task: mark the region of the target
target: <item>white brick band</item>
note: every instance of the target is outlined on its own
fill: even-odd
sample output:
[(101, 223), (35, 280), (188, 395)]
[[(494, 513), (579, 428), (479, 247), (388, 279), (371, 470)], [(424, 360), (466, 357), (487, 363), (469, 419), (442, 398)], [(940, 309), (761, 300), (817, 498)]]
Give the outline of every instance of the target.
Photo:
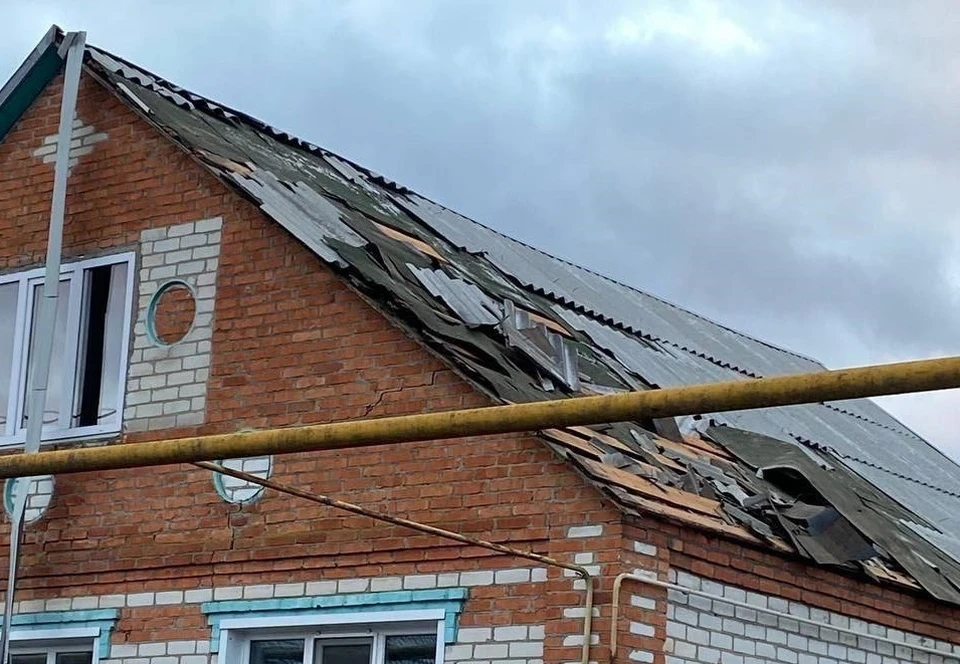
[(214, 664), (217, 660), (217, 654), (209, 654), (209, 640), (201, 641), (186, 641), (152, 642), (113, 645), (110, 649), (109, 658), (99, 660), (101, 664)]
[[(850, 662), (856, 664), (893, 664), (921, 662), (928, 664), (955, 664), (960, 661), (960, 646), (901, 631), (781, 598), (748, 591), (678, 571), (676, 584), (789, 615), (780, 616), (674, 590), (668, 591), (667, 622), (668, 664), (685, 664), (689, 662), (726, 662), (730, 664), (745, 664), (756, 661), (774, 661), (789, 664), (825, 664), (829, 662)], [(820, 625), (801, 622), (788, 616), (817, 621)], [(941, 651), (943, 656), (924, 652), (919, 648)], [(857, 635), (839, 631), (835, 628), (854, 630)], [(896, 645), (878, 638), (891, 639), (904, 645)]]
[(525, 626), (481, 627), (459, 628), (457, 643), (446, 645), (444, 661), (460, 664), (472, 664), (482, 662), (516, 662), (516, 664), (542, 664), (543, 658), (545, 627), (541, 625)]
[[(19, 614), (52, 611), (127, 607), (136, 608), (169, 605), (194, 605), (212, 601), (262, 599), (371, 592), (426, 588), (546, 582), (545, 568), (513, 568), (494, 571), (476, 571), (366, 578), (354, 578), (278, 584), (266, 584), (185, 590), (20, 601), (15, 604), (15, 612)], [(445, 661), (465, 664), (480, 662), (499, 662), (515, 664), (543, 664), (543, 645), (545, 630), (543, 625), (513, 625), (509, 626), (459, 628), (457, 643), (446, 644)], [(101, 664), (216, 664), (218, 656), (209, 653), (209, 640), (116, 644), (111, 647), (109, 659), (101, 660)]]
[(173, 591), (74, 597), (43, 600), (23, 600), (15, 603), (15, 613), (37, 613), (47, 611), (79, 610), (185, 604), (198, 604), (212, 601), (293, 597), (390, 591), (409, 589), (505, 585), (521, 583), (544, 583), (547, 578), (545, 568), (512, 568), (508, 569), (381, 577), (353, 578), (277, 584), (263, 584)]

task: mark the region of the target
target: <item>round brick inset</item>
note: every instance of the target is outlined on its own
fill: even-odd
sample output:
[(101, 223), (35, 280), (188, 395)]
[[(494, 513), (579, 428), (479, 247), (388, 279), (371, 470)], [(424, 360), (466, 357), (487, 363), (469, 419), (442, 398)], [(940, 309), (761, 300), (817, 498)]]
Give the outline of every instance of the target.
[(170, 281), (161, 286), (152, 299), (147, 311), (147, 322), (148, 332), (153, 342), (159, 345), (172, 345), (178, 343), (191, 331), (196, 315), (196, 302), (194, 293), (190, 286), (182, 281)]

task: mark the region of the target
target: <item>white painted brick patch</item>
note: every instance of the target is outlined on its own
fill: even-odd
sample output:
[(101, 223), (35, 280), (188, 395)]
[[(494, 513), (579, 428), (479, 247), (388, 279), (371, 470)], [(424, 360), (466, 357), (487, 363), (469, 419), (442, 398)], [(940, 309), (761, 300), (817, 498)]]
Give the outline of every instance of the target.
[(568, 528), (567, 533), (567, 538), (588, 538), (601, 536), (603, 532), (603, 525), (585, 525), (583, 526), (573, 526)]

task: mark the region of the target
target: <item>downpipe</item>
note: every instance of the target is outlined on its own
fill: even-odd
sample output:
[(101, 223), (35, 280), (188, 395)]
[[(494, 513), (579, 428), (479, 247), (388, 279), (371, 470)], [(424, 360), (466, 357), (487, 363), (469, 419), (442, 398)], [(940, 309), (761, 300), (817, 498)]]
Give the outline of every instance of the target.
[[(60, 57), (66, 56), (62, 92), (53, 188), (51, 202), (51, 212), (42, 295), (36, 317), (36, 362), (29, 388), (24, 455), (39, 454), (54, 338), (54, 329), (57, 311), (70, 146), (85, 43), (85, 32), (66, 34), (59, 48)], [(19, 550), (24, 528), (23, 520), (32, 476), (14, 479), (10, 537), (9, 567), (0, 632), (0, 664), (9, 662), (9, 643), (19, 561)]]

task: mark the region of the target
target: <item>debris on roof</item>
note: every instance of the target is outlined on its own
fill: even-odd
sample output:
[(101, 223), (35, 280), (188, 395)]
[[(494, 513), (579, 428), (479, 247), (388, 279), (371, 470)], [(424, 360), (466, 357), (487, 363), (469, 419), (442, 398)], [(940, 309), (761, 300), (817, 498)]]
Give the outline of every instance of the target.
[[(392, 320), (436, 352), (495, 401), (508, 403), (667, 387), (823, 370), (819, 363), (718, 324), (658, 298), (546, 254), (500, 234), (331, 153), (179, 87), (99, 49), (87, 47), (86, 70), (221, 180), (240, 192), (326, 262)], [(960, 604), (960, 468), (869, 400), (857, 400), (660, 420), (541, 432), (543, 440), (628, 514), (672, 519), (724, 536), (803, 556), (820, 564), (863, 572), (876, 580), (925, 591), (942, 600)]]
[[(957, 604), (960, 600), (960, 565), (948, 552), (927, 539), (917, 537), (911, 521), (915, 515), (858, 475), (839, 464), (828, 470), (796, 446), (761, 435), (724, 427), (711, 427), (706, 434), (756, 472), (758, 477), (789, 499), (784, 505), (770, 504), (781, 523), (792, 535), (797, 549), (822, 564), (840, 565), (875, 558), (883, 558), (894, 562), (934, 597)], [(929, 525), (920, 527), (939, 532)]]
[(497, 325), (503, 316), (500, 306), (491, 298), (484, 293), (474, 284), (449, 276), (441, 269), (422, 269), (410, 264), (406, 265), (425, 288), (434, 296), (440, 299), (450, 307), (467, 326)]

